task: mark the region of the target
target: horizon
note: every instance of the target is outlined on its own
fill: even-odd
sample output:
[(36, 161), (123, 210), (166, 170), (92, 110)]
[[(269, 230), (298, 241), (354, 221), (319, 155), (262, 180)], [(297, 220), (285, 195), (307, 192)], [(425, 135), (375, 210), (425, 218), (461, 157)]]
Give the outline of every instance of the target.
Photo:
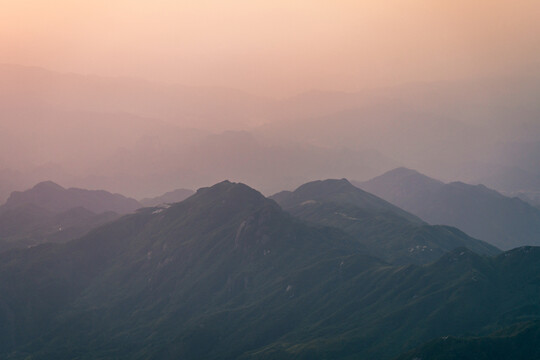
[(295, 3), (286, 2), (240, 1), (226, 4), (211, 0), (196, 3), (162, 1), (154, 2), (116, 0), (72, 3), (66, 0), (31, 0), (5, 4), (0, 18), (4, 31), (0, 38), (3, 62), (43, 67), (54, 71), (142, 78), (154, 81), (177, 83), (188, 86), (230, 87), (258, 95), (286, 97), (313, 89), (354, 92), (367, 88), (392, 86), (416, 81), (427, 82), (518, 74), (539, 76), (540, 46), (529, 34), (538, 33), (540, 28), (536, 20), (540, 10), (538, 3), (528, 0), (517, 3), (506, 0), (468, 2), (462, 1), (443, 4), (420, 0), (399, 1), (395, 0), (357, 2), (346, 0), (331, 3), (302, 0)]
[[(109, 77), (51, 71), (41, 67), (17, 65), (0, 65), (0, 109), (4, 116), (0, 158), (0, 170), (3, 174), (0, 190), (0, 198), (5, 198), (12, 190), (21, 190), (43, 180), (51, 180), (73, 187), (102, 188), (140, 198), (183, 187), (196, 188), (226, 178), (251, 184), (268, 194), (284, 189), (291, 189), (309, 180), (346, 177), (352, 180), (366, 180), (398, 166), (412, 168), (445, 181), (463, 180), (472, 183), (485, 183), (507, 194), (537, 191), (536, 177), (540, 177), (534, 158), (540, 138), (539, 106), (535, 94), (540, 88), (540, 79), (536, 77), (483, 78), (479, 80), (434, 82), (418, 82), (354, 92), (314, 90), (278, 100), (227, 88), (189, 87), (137, 78)], [(511, 176), (523, 178), (511, 186)]]
[(540, 80), (540, 74), (531, 76), (525, 74), (505, 73), (475, 77), (459, 78), (448, 80), (425, 80), (409, 81), (383, 86), (384, 85), (360, 88), (355, 90), (346, 90), (326, 88), (307, 88), (302, 91), (281, 96), (264, 95), (233, 87), (205, 85), (200, 86), (168, 81), (164, 80), (147, 78), (140, 76), (120, 75), (116, 76), (112, 75), (108, 75), (92, 72), (89, 73), (57, 70), (34, 64), (0, 63), (0, 68), (14, 68), (30, 70), (36, 70), (64, 76), (75, 76), (92, 79), (115, 80), (121, 80), (139, 82), (165, 86), (204, 90), (228, 90), (252, 96), (271, 101), (282, 101), (297, 98), (306, 95), (321, 93), (357, 95), (370, 91), (388, 90), (418, 86), (443, 85), (456, 85), (462, 83), (478, 83), (489, 82), (525, 80), (529, 81)]

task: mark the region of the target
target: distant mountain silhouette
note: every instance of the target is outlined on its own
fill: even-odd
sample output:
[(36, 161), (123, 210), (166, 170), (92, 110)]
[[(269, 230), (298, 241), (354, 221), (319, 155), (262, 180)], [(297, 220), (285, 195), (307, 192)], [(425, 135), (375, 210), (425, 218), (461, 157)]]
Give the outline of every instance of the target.
[(122, 214), (134, 211), (141, 206), (136, 200), (127, 198), (122, 195), (101, 191), (78, 189), (66, 189), (51, 181), (38, 183), (32, 188), (23, 192), (13, 192), (6, 203), (0, 207), (0, 251), (16, 248), (28, 247), (48, 242), (66, 242), (82, 236), (94, 228), (116, 219)]
[[(0, 203), (14, 190), (21, 190), (43, 179), (83, 188), (104, 188), (140, 198), (177, 187), (194, 188), (226, 177), (250, 183), (267, 194), (296, 187), (312, 179), (344, 177), (364, 180), (403, 164), (415, 164), (419, 169), (448, 178), (463, 179), (470, 183), (482, 183), (506, 193), (505, 187), (515, 195), (522, 191), (539, 191), (538, 170), (534, 167), (538, 156), (540, 129), (537, 119), (540, 112), (535, 96), (540, 88), (538, 79), (490, 79), (456, 82), (419, 83), (390, 88), (366, 89), (359, 92), (311, 91), (289, 98), (278, 100), (255, 96), (231, 89), (181, 86), (134, 79), (61, 73), (39, 68), (13, 65), (0, 65), (0, 115), (3, 120), (0, 135), (0, 154), (9, 154), (17, 148), (17, 156), (0, 156)], [(476, 163), (493, 163), (497, 166), (510, 167), (515, 164), (518, 176), (493, 173), (487, 168), (466, 177), (456, 171), (469, 161)], [(236, 133), (249, 129), (253, 138)]]
[(536, 192), (532, 193), (528, 192), (526, 193), (520, 193), (516, 194), (516, 196), (523, 200), (540, 209), (540, 192)]
[(326, 226), (331, 226), (342, 229), (362, 244), (375, 256), (390, 262), (400, 264), (433, 262), (445, 253), (459, 247), (466, 247), (480, 254), (497, 255), (500, 251), (487, 243), (474, 239), (457, 229), (445, 226), (430, 226), (415, 216), (381, 199), (354, 186), (347, 179), (335, 180), (315, 181), (303, 185), (293, 192), (281, 192), (272, 197), (286, 210), (295, 216), (310, 222)]
[[(487, 175), (479, 176), (475, 179), (476, 182), (484, 184), (490, 187), (507, 194), (516, 196), (522, 194), (526, 196), (532, 196), (540, 194), (540, 174), (530, 172), (514, 166), (510, 166), (506, 167), (497, 167), (491, 170)], [(533, 169), (538, 171), (538, 169)]]
[(186, 189), (177, 189), (166, 193), (160, 196), (152, 198), (145, 198), (140, 201), (141, 204), (145, 206), (155, 206), (163, 204), (170, 204), (182, 201), (196, 193), (192, 190)]
[[(216, 133), (180, 127), (155, 118), (149, 118), (126, 113), (102, 113), (90, 110), (21, 107), (4, 109), (0, 105), (0, 113), (7, 121), (0, 134), (0, 153), (8, 154), (14, 148), (18, 149), (17, 157), (0, 158), (0, 202), (4, 202), (12, 191), (24, 189), (43, 179), (50, 179), (58, 183), (81, 188), (104, 188), (142, 198), (157, 191), (164, 192), (177, 187), (192, 188), (211, 183), (222, 178), (233, 178), (254, 184), (265, 193), (271, 194), (285, 188), (292, 188), (313, 178), (326, 178), (340, 175), (352, 178), (368, 178), (400, 164), (375, 151), (362, 149), (358, 150), (322, 147), (290, 141), (268, 141), (265, 137), (244, 131), (228, 131)], [(35, 133), (40, 133), (40, 144), (34, 143)], [(21, 163), (38, 164), (19, 169)], [(39, 152), (37, 148), (47, 147), (45, 152)]]
[[(532, 165), (534, 158), (540, 156), (540, 152), (535, 151), (533, 148), (529, 154), (527, 147), (516, 144), (512, 144), (517, 149), (513, 149), (507, 144), (504, 145), (508, 145), (494, 151), (492, 156), (497, 158), (501, 163), (482, 162), (476, 161), (466, 162), (452, 171), (443, 172), (446, 178), (460, 179), (464, 182), (471, 184), (481, 184), (500, 192), (506, 196), (534, 196), (540, 194), (540, 170), (536, 166)], [(512, 157), (504, 152), (514, 153)], [(524, 160), (520, 161), (520, 158), (527, 158)], [(516, 165), (521, 163), (521, 167)], [(517, 155), (521, 153), (521, 157)]]
[[(166, 120), (171, 123), (178, 122), (187, 127), (208, 128), (217, 129), (224, 118), (228, 119), (228, 125), (238, 128), (249, 121), (251, 117), (259, 115), (265, 111), (271, 100), (233, 89), (218, 87), (195, 87), (147, 81), (143, 79), (120, 77), (107, 77), (56, 72), (41, 68), (17, 65), (0, 65), (0, 108), (9, 107), (68, 109), (72, 111), (117, 114), (131, 114), (142, 117)], [(56, 95), (43, 97), (43, 93), (50, 93)]]
[(101, 190), (89, 190), (74, 188), (66, 189), (55, 183), (50, 181), (45, 181), (36, 185), (31, 189), (21, 192), (17, 191), (12, 193), (4, 205), (0, 206), (0, 213), (9, 209), (15, 208), (27, 204), (31, 204), (53, 212), (61, 212), (78, 207), (82, 207), (95, 213), (99, 213), (111, 211), (121, 214), (129, 213), (134, 211), (142, 205), (134, 199), (127, 198), (119, 194), (114, 194)]
[(484, 240), (502, 249), (508, 249), (525, 245), (540, 245), (540, 210), (517, 198), (510, 198), (503, 195), (482, 185), (470, 185), (459, 182), (445, 184), (409, 169), (399, 168), (386, 173), (364, 183), (357, 183), (358, 186), (420, 217), (431, 224), (442, 224), (455, 226), (474, 237)]

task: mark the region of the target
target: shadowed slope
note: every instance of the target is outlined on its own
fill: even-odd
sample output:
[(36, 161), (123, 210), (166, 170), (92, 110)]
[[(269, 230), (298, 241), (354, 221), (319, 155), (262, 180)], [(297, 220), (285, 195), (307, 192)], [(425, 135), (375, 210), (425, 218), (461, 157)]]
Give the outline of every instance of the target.
[(470, 237), (457, 229), (445, 226), (429, 226), (418, 218), (375, 196), (353, 186), (346, 179), (317, 181), (303, 185), (293, 192), (281, 192), (272, 197), (292, 214), (302, 219), (325, 226), (332, 226), (342, 229), (368, 248), (373, 255), (394, 263), (425, 263), (434, 261), (447, 252), (462, 246), (467, 247), (480, 254), (493, 255), (498, 254), (499, 250), (488, 244)]
[(364, 183), (357, 184), (361, 187), (420, 217), (431, 224), (441, 224), (455, 226), (475, 237), (483, 240), (503, 249), (508, 249), (519, 246), (540, 244), (540, 210), (517, 198), (510, 198), (503, 195), (482, 185), (470, 185), (459, 182), (445, 184), (412, 170), (401, 168), (391, 171)]

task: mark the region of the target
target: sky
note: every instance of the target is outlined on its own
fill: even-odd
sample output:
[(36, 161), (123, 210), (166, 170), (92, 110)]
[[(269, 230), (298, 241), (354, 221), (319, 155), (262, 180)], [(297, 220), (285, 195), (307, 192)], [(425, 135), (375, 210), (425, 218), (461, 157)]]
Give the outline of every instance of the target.
[(197, 0), (0, 0), (0, 62), (38, 66), (57, 71), (110, 76), (126, 76), (196, 86), (230, 87), (266, 96), (287, 96), (313, 89), (353, 91), (371, 87), (390, 86), (405, 83), (536, 73), (540, 63), (540, 3), (536, 0), (306, 0)]

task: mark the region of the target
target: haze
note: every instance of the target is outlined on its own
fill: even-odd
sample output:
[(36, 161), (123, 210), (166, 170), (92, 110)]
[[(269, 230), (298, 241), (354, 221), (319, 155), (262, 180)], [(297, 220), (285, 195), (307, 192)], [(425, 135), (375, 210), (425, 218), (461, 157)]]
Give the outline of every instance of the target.
[(59, 0), (37, 0), (11, 1), (3, 1), (0, 13), (0, 47), (2, 62), (38, 66), (63, 72), (137, 77), (186, 85), (236, 88), (255, 93), (282, 97), (312, 89), (353, 91), (376, 86), (390, 86), (407, 82), (446, 80), (486, 77), (503, 74), (537, 74), (540, 57), (540, 45), (536, 34), (540, 33), (539, 2), (532, 0), (511, 1), (507, 0), (446, 1), (410, 0), (325, 1), (319, 0), (277, 1), (239, 0), (232, 1), (114, 0), (79, 1)]
[(525, 360), (540, 358), (540, 0), (0, 0), (0, 360), (56, 359), (101, 360), (160, 359), (205, 360), (366, 359), (426, 359)]
[(4, 199), (14, 190), (23, 190), (40, 181), (51, 180), (61, 185), (115, 191), (140, 199), (180, 188), (194, 189), (227, 179), (244, 182), (268, 194), (322, 178), (365, 180), (399, 166), (410, 167), (445, 181), (459, 180), (487, 184), (506, 194), (540, 194), (540, 101), (540, 40), (540, 4), (536, 1), (389, 1), (241, 1), (103, 1), (29, 0), (3, 2), (0, 14), (0, 63), (9, 64), (0, 67), (0, 198)]

